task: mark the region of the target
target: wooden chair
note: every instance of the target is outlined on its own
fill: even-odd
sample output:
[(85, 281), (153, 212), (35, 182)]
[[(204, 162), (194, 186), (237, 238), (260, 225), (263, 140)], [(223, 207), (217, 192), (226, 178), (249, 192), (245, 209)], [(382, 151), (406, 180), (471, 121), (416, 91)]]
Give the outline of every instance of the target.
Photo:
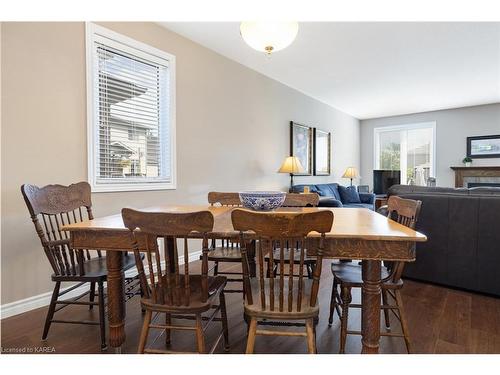
[[(242, 283), (242, 272), (226, 271), (219, 271), (219, 263), (236, 263), (241, 264), (241, 253), (239, 243), (237, 239), (212, 239), (208, 255), (208, 259), (210, 262), (214, 262), (213, 271), (214, 276), (221, 275), (226, 275), (228, 283)], [(241, 203), (238, 192), (208, 192), (208, 203), (212, 206), (223, 206), (240, 207)], [(242, 285), (239, 289), (225, 289), (226, 293), (243, 293)]]
[[(381, 273), (382, 302), (381, 309), (383, 310), (387, 332), (381, 332), (382, 336), (404, 337), (407, 352), (411, 353), (411, 345), (407, 323), (400, 291), (403, 286), (402, 274), (405, 262), (391, 262), (382, 268)], [(359, 264), (340, 262), (333, 262), (331, 268), (334, 277), (330, 304), (329, 325), (332, 326), (334, 310), (336, 311), (341, 321), (340, 346), (340, 353), (344, 353), (347, 334), (361, 334), (361, 331), (351, 331), (347, 329), (348, 323), (348, 308), (361, 308), (361, 304), (352, 304), (351, 288), (359, 288), (363, 287), (361, 268)], [(421, 201), (406, 199), (395, 196), (391, 196), (388, 201), (388, 217), (408, 227), (415, 229), (421, 207)], [(402, 334), (390, 332), (390, 311), (401, 322)], [(394, 302), (389, 301), (390, 296)]]
[[(262, 213), (236, 209), (232, 213), (232, 221), (234, 229), (240, 232), (240, 236), (245, 297), (244, 311), (246, 320), (250, 319), (247, 343), (246, 353), (253, 353), (256, 335), (275, 336), (299, 336), (307, 338), (308, 353), (316, 353), (314, 320), (318, 318), (319, 310), (317, 298), (319, 287), (325, 233), (331, 231), (333, 220), (333, 213), (329, 211), (322, 211), (309, 213), (290, 213), (278, 212)], [(320, 232), (321, 237), (320, 244), (316, 252), (317, 266), (314, 271), (313, 280), (304, 278), (304, 262), (306, 255), (306, 236), (312, 231)], [(250, 277), (247, 253), (247, 244), (254, 238), (249, 238), (247, 231), (253, 232), (258, 238), (257, 252), (259, 268), (259, 275), (254, 278)], [(275, 277), (273, 271), (266, 277), (264, 270), (264, 254), (274, 248), (278, 248), (281, 252), (281, 257), (279, 277)], [(305, 332), (257, 329), (257, 325), (280, 325), (284, 326), (299, 325), (293, 321), (305, 321), (301, 325), (306, 327)], [(297, 254), (293, 250), (298, 249), (299, 263), (298, 276), (294, 274), (295, 264), (292, 260), (288, 266), (288, 273), (285, 272), (284, 252), (288, 245), (292, 249), (291, 254)]]
[[(207, 233), (213, 230), (214, 216), (208, 211), (189, 213), (172, 213), (142, 212), (124, 208), (121, 213), (125, 226), (130, 230), (132, 246), (134, 250), (139, 276), (144, 293), (141, 304), (146, 311), (139, 342), (138, 353), (179, 353), (171, 350), (145, 349), (150, 328), (164, 330), (167, 348), (170, 344), (170, 330), (190, 330), (196, 333), (198, 353), (206, 353), (204, 332), (211, 321), (222, 321), (222, 329), (215, 343), (209, 351), (212, 354), (223, 336), (225, 351), (229, 349), (227, 316), (224, 293), (227, 278), (220, 276), (208, 277), (208, 240)], [(202, 247), (203, 256), (201, 274), (190, 274), (189, 268), (188, 237), (193, 231), (203, 234)], [(171, 324), (174, 318), (195, 320), (195, 326)], [(144, 265), (139, 252), (139, 243), (143, 243), (146, 250), (147, 265)], [(164, 246), (163, 256), (164, 262), (162, 264), (160, 248), (157, 240), (161, 238), (172, 246)], [(178, 240), (183, 245), (184, 266), (179, 265)], [(165, 313), (165, 325), (156, 323), (155, 318)], [(210, 310), (214, 310), (209, 317), (201, 315)], [(221, 318), (214, 317), (220, 310)], [(208, 323), (203, 326), (204, 319)]]
[[(316, 207), (319, 203), (319, 195), (316, 193), (287, 193), (285, 200), (282, 207)], [(315, 259), (306, 256), (304, 260), (304, 265), (306, 268), (308, 278), (312, 278), (315, 265)], [(280, 254), (281, 254), (280, 249), (274, 249), (273, 254), (274, 265), (272, 269), (275, 274), (276, 275), (280, 261), (281, 261)], [(271, 271), (270, 263), (270, 256), (266, 255), (265, 259), (268, 276)], [(287, 265), (290, 261), (289, 249), (286, 249), (284, 253), (284, 260)], [(299, 264), (298, 250), (295, 248), (294, 260), (295, 264)]]
[[(96, 325), (100, 325), (101, 348), (106, 349), (105, 322), (104, 282), (107, 278), (106, 258), (102, 256), (100, 251), (78, 250), (73, 250), (70, 246), (69, 234), (61, 229), (63, 225), (82, 221), (88, 219), (93, 219), (90, 186), (85, 181), (67, 186), (57, 185), (50, 185), (40, 188), (34, 185), (24, 184), (21, 189), (26, 204), (45, 253), (54, 272), (51, 277), (55, 284), (46, 318), (42, 336), (42, 340), (46, 340), (50, 327), (52, 323), (64, 323)], [(88, 305), (90, 310), (97, 305), (99, 309), (99, 321), (83, 320), (84, 321), (54, 319), (54, 313), (70, 305)], [(89, 290), (79, 296), (66, 300), (59, 300), (60, 297), (82, 286), (87, 283), (91, 283)], [(133, 285), (134, 278), (126, 278), (128, 299), (134, 295), (134, 287), (139, 284)], [(128, 270), (135, 266), (133, 257), (124, 255), (124, 269)], [(61, 292), (61, 283), (78, 283)], [(79, 300), (89, 294), (89, 302)], [(98, 302), (95, 302), (96, 284), (97, 290)]]
[(316, 193), (287, 193), (285, 200), (282, 206), (285, 207), (317, 207), (319, 203), (319, 195)]

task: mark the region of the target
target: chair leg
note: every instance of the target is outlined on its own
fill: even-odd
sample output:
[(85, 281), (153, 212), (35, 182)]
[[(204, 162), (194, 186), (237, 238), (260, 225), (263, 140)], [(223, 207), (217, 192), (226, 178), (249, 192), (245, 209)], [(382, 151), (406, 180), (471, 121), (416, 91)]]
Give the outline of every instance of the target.
[(266, 278), (270, 278), (271, 267), (270, 264), (270, 259), (265, 259), (266, 265)]
[(52, 320), (54, 315), (56, 304), (58, 298), (60, 287), (61, 282), (56, 282), (51, 299), (49, 307), (47, 314), (43, 332), (42, 335), (42, 340), (46, 340)]
[(399, 290), (395, 290), (395, 292), (396, 302), (398, 307), (400, 320), (401, 322), (401, 326), (403, 333), (407, 350), (408, 354), (412, 353), (413, 352), (410, 340), (410, 336), (408, 327), (403, 303), (400, 292)]
[(335, 293), (336, 295), (335, 291), (337, 287), (337, 282), (335, 278), (333, 278), (332, 288), (330, 304), (330, 309), (329, 313), (328, 326), (331, 327), (333, 322), (333, 316), (335, 308), (336, 302)]
[[(166, 328), (165, 331), (165, 343), (166, 347), (169, 347), (171, 343), (171, 330), (170, 328)], [(165, 316), (165, 322), (167, 326), (170, 326), (171, 324), (171, 314), (166, 313)]]
[[(389, 317), (390, 312), (389, 309), (384, 308), (383, 310), (385, 322), (386, 330), (389, 331), (391, 330), (390, 323), (390, 315)], [(382, 289), (381, 293), (382, 295), (382, 299), (383, 305), (388, 305), (388, 295), (387, 290), (383, 289)]]
[(316, 328), (319, 322), (319, 316), (313, 319), (313, 331), (315, 342), (314, 340), (315, 346), (315, 353), (313, 354), (318, 354), (317, 350), (316, 339), (317, 335)]
[(224, 339), (224, 350), (227, 352), (230, 348), (229, 343), (228, 326), (227, 315), (225, 297), (224, 292), (222, 291), (219, 296), (221, 313), (222, 326)]
[(278, 265), (277, 263), (274, 263), (273, 268), (273, 276), (276, 278), (277, 277)]
[(345, 347), (347, 335), (348, 319), (348, 314), (349, 306), (352, 300), (351, 293), (351, 287), (342, 287), (342, 293), (341, 297), (342, 303), (341, 329), (340, 346), (340, 352), (341, 354), (345, 353)]
[(99, 310), (99, 318), (100, 328), (101, 346), (101, 350), (105, 350), (107, 348), (106, 335), (106, 330), (105, 326), (106, 322), (105, 315), (104, 289), (103, 282), (98, 282), (98, 288)]
[(309, 266), (311, 269), (311, 279), (313, 278), (314, 272), (315, 270), (316, 272), (316, 262), (309, 264)]
[[(95, 286), (96, 288), (95, 282), (91, 282), (90, 285), (89, 301), (92, 302), (94, 302), (95, 298)], [(89, 310), (92, 310), (94, 306), (95, 305), (89, 305)]]
[(257, 325), (257, 319), (252, 317), (251, 320), (248, 332), (247, 343), (246, 350), (246, 354), (253, 354), (254, 352), (255, 339), (256, 335)]
[[(144, 296), (144, 291), (142, 285), (140, 285), (140, 293), (141, 301)], [(145, 311), (146, 311), (144, 307), (142, 306), (142, 302), (141, 305), (141, 314), (143, 314), (144, 316)]]
[(312, 318), (306, 320), (306, 327), (307, 341), (308, 353), (311, 354), (316, 354), (316, 347), (315, 338), (314, 327), (314, 322)]
[[(244, 317), (244, 321), (246, 325), (246, 332), (247, 336), (248, 336), (250, 325), (251, 318), (250, 318), (245, 314), (244, 313), (243, 319)], [(250, 320), (249, 322), (249, 318)]]
[(198, 353), (202, 354), (206, 353), (205, 348), (205, 341), (202, 324), (202, 319), (201, 314), (196, 314), (196, 331), (197, 343)]
[(144, 349), (147, 341), (149, 331), (149, 327), (151, 320), (152, 315), (152, 311), (148, 309), (147, 308), (144, 317), (143, 325), (141, 331), (138, 348), (138, 354), (142, 354), (144, 353)]
[(304, 265), (306, 266), (306, 270), (308, 279), (312, 279), (312, 274), (310, 266), (308, 264)]
[(219, 271), (219, 262), (217, 261), (215, 261), (214, 270), (214, 276), (217, 276)]

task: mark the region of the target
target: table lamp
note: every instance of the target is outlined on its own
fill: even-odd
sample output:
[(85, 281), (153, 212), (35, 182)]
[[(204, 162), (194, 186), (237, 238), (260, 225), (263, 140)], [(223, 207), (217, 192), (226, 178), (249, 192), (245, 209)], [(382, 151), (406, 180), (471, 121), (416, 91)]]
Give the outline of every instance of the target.
[(290, 156), (285, 159), (277, 173), (289, 173), (290, 175), (290, 191), (292, 191), (293, 183), (293, 174), (296, 173), (303, 173), (304, 169), (300, 161), (297, 157), (293, 156)]
[(353, 179), (355, 178), (359, 178), (358, 172), (356, 168), (354, 167), (348, 167), (342, 176), (342, 178), (349, 178), (351, 182), (351, 184), (349, 185), (353, 186), (352, 183)]

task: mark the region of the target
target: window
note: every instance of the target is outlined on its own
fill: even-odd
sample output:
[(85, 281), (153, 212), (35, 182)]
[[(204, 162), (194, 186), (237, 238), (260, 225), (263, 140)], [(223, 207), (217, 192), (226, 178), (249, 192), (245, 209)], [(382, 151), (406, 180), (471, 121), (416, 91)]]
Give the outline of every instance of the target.
[(385, 170), (401, 170), (401, 184), (426, 185), (428, 177), (435, 177), (435, 122), (411, 124), (406, 125), (374, 128), (374, 148), (375, 152), (374, 159), (375, 163), (374, 168)]
[(132, 129), (128, 129), (128, 140), (132, 141), (136, 141), (139, 140), (139, 132), (134, 128), (130, 128)]
[(175, 57), (164, 52), (93, 24), (87, 24), (88, 140), (89, 170), (89, 180), (93, 191), (118, 191), (141, 190), (175, 189)]

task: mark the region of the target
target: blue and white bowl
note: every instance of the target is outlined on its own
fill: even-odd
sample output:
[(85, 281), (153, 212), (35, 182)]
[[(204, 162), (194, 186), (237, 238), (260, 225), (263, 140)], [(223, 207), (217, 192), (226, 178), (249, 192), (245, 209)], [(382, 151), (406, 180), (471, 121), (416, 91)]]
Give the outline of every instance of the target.
[(286, 192), (272, 191), (247, 191), (245, 192), (239, 192), (240, 201), (244, 207), (254, 210), (262, 211), (266, 211), (274, 209), (280, 207), (284, 203), (286, 196)]

